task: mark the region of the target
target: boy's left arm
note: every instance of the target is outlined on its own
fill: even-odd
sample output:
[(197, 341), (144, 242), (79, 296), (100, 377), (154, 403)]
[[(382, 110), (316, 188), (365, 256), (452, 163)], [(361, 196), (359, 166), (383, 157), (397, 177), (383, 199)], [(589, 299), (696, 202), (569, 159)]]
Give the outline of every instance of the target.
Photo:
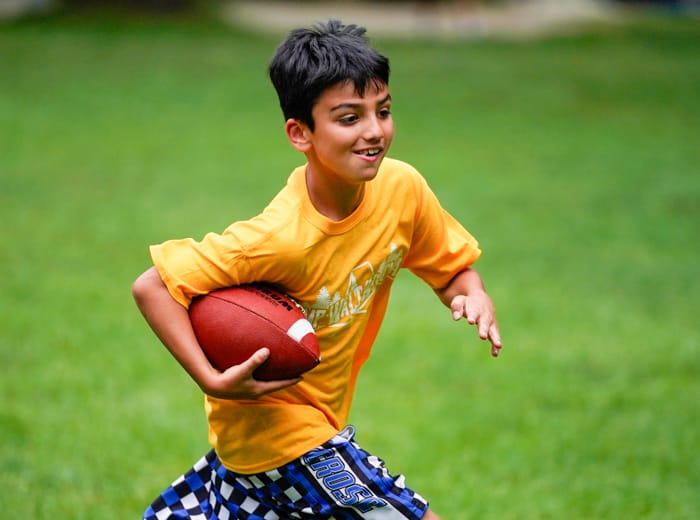
[(435, 291), (443, 303), (451, 309), (454, 321), (465, 317), (470, 325), (476, 325), (481, 339), (491, 341), (491, 353), (495, 358), (499, 355), (502, 345), (499, 331), (495, 316), (495, 309), (491, 299), (486, 292), (481, 278), (475, 270), (468, 268), (454, 277), (446, 287)]

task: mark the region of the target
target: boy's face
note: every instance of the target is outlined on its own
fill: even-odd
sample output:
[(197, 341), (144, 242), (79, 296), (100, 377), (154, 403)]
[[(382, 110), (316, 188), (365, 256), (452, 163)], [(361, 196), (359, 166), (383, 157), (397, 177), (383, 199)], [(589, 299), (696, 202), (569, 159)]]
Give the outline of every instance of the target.
[(394, 126), (391, 114), (391, 98), (387, 84), (381, 83), (369, 83), (363, 97), (358, 94), (351, 81), (331, 86), (322, 93), (312, 110), (312, 115), (315, 127), (312, 132), (306, 129), (310, 147), (306, 153), (314, 176), (321, 176), (328, 181), (349, 185), (357, 185), (372, 179), (376, 176), (379, 167), (388, 150), (393, 138)]

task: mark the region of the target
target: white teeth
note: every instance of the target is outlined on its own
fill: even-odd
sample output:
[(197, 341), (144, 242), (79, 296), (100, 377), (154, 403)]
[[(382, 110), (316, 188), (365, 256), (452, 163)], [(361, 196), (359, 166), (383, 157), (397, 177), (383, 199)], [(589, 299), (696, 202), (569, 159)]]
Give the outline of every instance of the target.
[(376, 149), (370, 149), (362, 151), (358, 151), (354, 153), (365, 156), (369, 157), (373, 157), (381, 153), (382, 149), (378, 148)]

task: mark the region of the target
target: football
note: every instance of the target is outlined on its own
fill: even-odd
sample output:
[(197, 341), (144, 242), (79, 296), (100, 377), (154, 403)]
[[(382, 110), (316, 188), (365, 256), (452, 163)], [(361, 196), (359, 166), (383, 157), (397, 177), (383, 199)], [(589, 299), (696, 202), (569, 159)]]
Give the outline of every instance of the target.
[(320, 361), (319, 343), (310, 322), (306, 319), (302, 308), (289, 296), (268, 285), (252, 284), (220, 289), (194, 299), (190, 306), (189, 315), (197, 339), (212, 365), (221, 371), (245, 361), (260, 348), (268, 347), (271, 355), (253, 374), (256, 379), (266, 381), (294, 378), (315, 367)]

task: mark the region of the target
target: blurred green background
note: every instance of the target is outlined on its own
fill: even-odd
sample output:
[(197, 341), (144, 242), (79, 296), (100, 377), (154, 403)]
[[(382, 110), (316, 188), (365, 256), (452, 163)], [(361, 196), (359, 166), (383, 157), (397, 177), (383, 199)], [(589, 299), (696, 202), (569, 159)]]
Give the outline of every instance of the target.
[[(406, 273), (398, 278), (386, 322), (361, 379), (352, 416), (362, 444), (405, 475), (444, 519), (642, 518), (693, 519), (700, 508), (699, 426), (700, 352), (698, 256), (700, 239), (700, 23), (697, 18), (654, 11), (572, 34), (517, 41), (483, 38), (415, 40), (375, 37), (372, 42), (392, 59), (392, 91), (397, 131), (391, 155), (411, 162), (423, 172), (446, 207), (480, 239), (484, 253), (477, 266), (497, 304), (505, 348), (497, 361), (465, 324), (455, 324), (430, 291)], [(177, 237), (198, 237), (260, 211), (302, 159), (286, 142), (276, 99), (265, 69), (279, 38), (232, 28), (203, 10), (155, 15), (140, 11), (84, 8), (0, 22), (0, 263), (3, 269), (0, 305), (0, 506), (10, 517), (41, 519), (136, 519), (155, 495), (207, 450), (201, 393), (150, 333), (131, 300), (130, 284), (149, 264), (146, 245)]]

